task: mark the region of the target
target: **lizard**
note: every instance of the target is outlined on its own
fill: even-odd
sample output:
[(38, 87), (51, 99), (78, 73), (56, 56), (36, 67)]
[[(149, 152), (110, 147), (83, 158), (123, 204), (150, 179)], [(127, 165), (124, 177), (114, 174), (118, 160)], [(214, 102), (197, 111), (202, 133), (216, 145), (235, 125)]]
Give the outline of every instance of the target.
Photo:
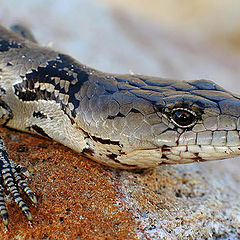
[[(61, 53), (50, 48), (39, 45), (31, 33), (24, 27), (17, 25), (10, 30), (0, 25), (0, 122), (1, 126), (39, 135), (50, 138), (104, 165), (111, 167), (131, 170), (136, 169), (154, 168), (163, 164), (179, 164), (228, 158), (240, 155), (240, 96), (229, 92), (212, 81), (203, 79), (186, 81), (132, 74), (117, 74), (105, 73), (82, 64), (68, 55)], [(7, 230), (8, 226), (8, 215), (4, 196), (7, 189), (30, 223), (32, 218), (29, 208), (22, 199), (22, 194), (26, 194), (33, 203), (37, 203), (36, 196), (28, 186), (26, 180), (21, 174), (26, 174), (26, 169), (13, 161), (8, 156), (4, 141), (0, 137), (0, 215)]]

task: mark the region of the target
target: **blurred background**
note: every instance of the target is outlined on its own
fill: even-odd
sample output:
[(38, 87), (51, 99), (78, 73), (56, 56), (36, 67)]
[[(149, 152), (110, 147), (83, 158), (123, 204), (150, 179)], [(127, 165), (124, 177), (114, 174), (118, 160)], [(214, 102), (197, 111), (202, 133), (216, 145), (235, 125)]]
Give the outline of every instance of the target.
[(106, 2), (112, 3), (116, 6), (136, 12), (152, 21), (168, 27), (168, 28), (177, 29), (187, 34), (192, 34), (199, 38), (207, 39), (215, 43), (220, 46), (224, 45), (232, 48), (240, 52), (240, 2), (237, 0), (220, 0), (222, 1), (214, 0), (193, 0), (195, 1), (185, 0), (180, 1), (176, 0), (170, 0), (168, 1), (160, 0), (109, 0)]
[(124, 73), (129, 72), (181, 79), (197, 79), (202, 78), (211, 79), (226, 88), (235, 92), (240, 91), (238, 80), (240, 73), (240, 1), (236, 0), (197, 0), (193, 1), (189, 0), (171, 0), (167, 1), (159, 0), (57, 0), (24, 0), (20, 2), (16, 0), (0, 1), (0, 22), (6, 26), (16, 23), (22, 23), (31, 29), (41, 44), (48, 45), (65, 53), (69, 53), (81, 62), (104, 71)]

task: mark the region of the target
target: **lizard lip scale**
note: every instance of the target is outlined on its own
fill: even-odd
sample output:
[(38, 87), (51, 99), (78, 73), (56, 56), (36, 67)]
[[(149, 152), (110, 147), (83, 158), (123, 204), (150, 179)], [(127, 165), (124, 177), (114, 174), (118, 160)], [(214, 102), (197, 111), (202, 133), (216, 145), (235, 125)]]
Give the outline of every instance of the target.
[[(125, 169), (150, 168), (165, 164), (175, 164), (222, 159), (240, 155), (240, 97), (229, 92), (211, 81), (205, 80), (181, 81), (163, 78), (132, 74), (108, 74), (85, 66), (69, 56), (39, 45), (28, 30), (16, 25), (11, 32), (0, 25), (0, 124), (19, 130), (48, 137), (105, 165)], [(36, 197), (21, 176), (24, 170), (13, 161), (9, 159), (4, 143), (0, 137), (0, 214), (6, 227), (8, 226), (8, 216), (4, 199), (4, 188), (8, 190), (31, 224), (32, 217), (28, 207), (23, 200), (19, 191), (20, 187), (35, 205), (37, 201)]]

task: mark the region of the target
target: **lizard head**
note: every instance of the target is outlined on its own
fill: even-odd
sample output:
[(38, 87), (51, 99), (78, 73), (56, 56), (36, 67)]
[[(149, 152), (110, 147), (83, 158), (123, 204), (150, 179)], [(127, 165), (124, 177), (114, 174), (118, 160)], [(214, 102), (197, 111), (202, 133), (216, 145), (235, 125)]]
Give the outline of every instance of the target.
[(205, 80), (189, 81), (179, 81), (134, 75), (126, 78), (116, 78), (118, 82), (117, 86), (109, 83), (109, 87), (98, 82), (94, 92), (99, 92), (94, 105), (88, 107), (88, 113), (85, 118), (88, 122), (88, 131), (91, 135), (91, 141), (97, 159), (101, 159), (100, 152), (101, 152), (104, 164), (125, 168), (142, 168), (153, 167), (162, 164), (185, 163), (197, 161), (203, 161), (227, 158), (240, 154), (240, 142), (239, 138), (240, 122), (240, 98), (230, 93), (217, 85), (213, 82)]

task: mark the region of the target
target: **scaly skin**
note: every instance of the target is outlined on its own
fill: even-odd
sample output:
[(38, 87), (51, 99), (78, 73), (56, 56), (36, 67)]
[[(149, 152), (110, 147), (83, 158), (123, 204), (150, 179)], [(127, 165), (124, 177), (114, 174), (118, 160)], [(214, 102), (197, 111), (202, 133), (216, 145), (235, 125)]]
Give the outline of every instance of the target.
[[(120, 75), (104, 73), (87, 67), (68, 56), (38, 45), (32, 35), (15, 29), (18, 34), (0, 27), (0, 108), (1, 124), (19, 130), (47, 136), (107, 166), (129, 169), (157, 167), (162, 164), (185, 163), (220, 159), (232, 157), (240, 154), (239, 132), (240, 128), (240, 98), (218, 86), (214, 82), (205, 80), (181, 81), (138, 75)], [(2, 188), (8, 188), (30, 221), (31, 216), (18, 191), (19, 184), (22, 180), (13, 161), (9, 160), (3, 143), (2, 142), (0, 164), (0, 177), (3, 183), (0, 187), (0, 211), (7, 227), (7, 218)], [(32, 200), (36, 202), (34, 195), (24, 182), (24, 190)], [(6, 171), (12, 183), (6, 181)]]

